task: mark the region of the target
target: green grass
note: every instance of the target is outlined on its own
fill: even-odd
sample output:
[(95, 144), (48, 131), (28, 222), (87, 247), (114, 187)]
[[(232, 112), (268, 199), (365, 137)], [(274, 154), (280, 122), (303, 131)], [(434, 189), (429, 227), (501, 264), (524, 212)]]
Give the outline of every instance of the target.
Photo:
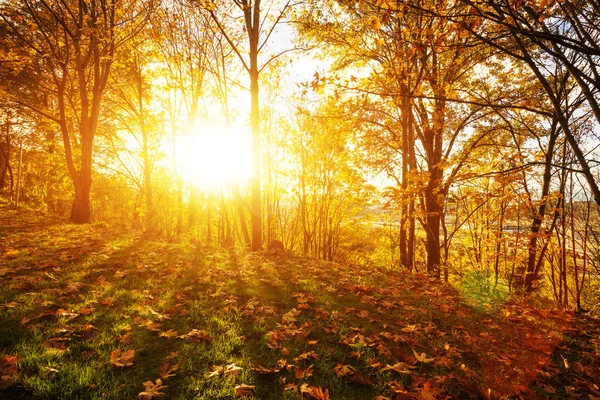
[[(413, 398), (540, 397), (569, 398), (576, 396), (600, 396), (597, 388), (600, 347), (598, 321), (566, 312), (537, 311), (521, 303), (498, 301), (491, 307), (464, 292), (422, 276), (372, 267), (369, 271), (348, 265), (233, 251), (210, 250), (186, 243), (178, 244), (142, 239), (140, 232), (128, 232), (102, 224), (75, 226), (31, 213), (18, 214), (0, 207), (0, 357), (18, 356), (16, 373), (5, 372), (9, 386), (0, 391), (0, 398), (83, 399), (132, 399), (144, 390), (143, 382), (163, 379), (165, 399), (234, 399), (236, 385), (253, 385), (256, 399), (310, 399), (293, 388), (327, 390), (331, 399)], [(119, 367), (111, 363), (111, 352), (134, 350), (133, 366)], [(211, 339), (194, 341), (167, 335), (169, 331), (179, 337), (195, 329), (205, 331)], [(233, 364), (241, 368), (236, 374), (208, 377), (215, 367)], [(173, 376), (161, 378), (159, 371), (164, 362), (179, 365)], [(351, 365), (351, 374), (339, 377), (335, 367)], [(270, 374), (252, 370), (252, 366), (274, 370)], [(426, 362), (419, 362), (415, 355), (426, 354)], [(313, 375), (302, 376), (310, 366)]]

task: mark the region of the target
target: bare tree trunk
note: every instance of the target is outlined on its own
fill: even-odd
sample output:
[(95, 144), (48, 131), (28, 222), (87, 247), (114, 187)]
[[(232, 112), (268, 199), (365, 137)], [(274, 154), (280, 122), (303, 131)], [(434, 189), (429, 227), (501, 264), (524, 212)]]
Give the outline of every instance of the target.
[(71, 211), (70, 221), (74, 223), (89, 223), (91, 220), (91, 200), (90, 198), (92, 182), (92, 144), (93, 136), (86, 132), (81, 134), (81, 168), (74, 178), (75, 193), (75, 197)]
[(139, 114), (140, 131), (142, 138), (142, 151), (144, 179), (144, 188), (146, 204), (145, 223), (147, 231), (152, 228), (153, 215), (152, 194), (152, 184), (151, 179), (152, 169), (152, 165), (150, 157), (149, 140), (149, 134), (145, 116), (144, 97), (144, 85), (142, 67), (139, 59), (139, 55), (136, 54), (136, 66), (137, 90)]
[(402, 191), (399, 242), (400, 262), (404, 268), (411, 270), (412, 267), (409, 261), (410, 253), (408, 246), (408, 240), (409, 210), (408, 177), (410, 162), (410, 148), (409, 133), (410, 117), (409, 119), (411, 104), (408, 94), (408, 89), (405, 83), (401, 88), (402, 102), (401, 107), (402, 119), (401, 123), (402, 135), (402, 168), (401, 187)]
[(249, 72), (250, 80), (251, 104), (251, 115), (250, 115), (252, 135), (252, 168), (251, 191), (251, 213), (252, 235), (252, 250), (255, 251), (262, 249), (262, 220), (261, 187), (261, 148), (260, 125), (259, 100), (259, 77), (258, 64), (260, 21), (260, 0), (255, 0), (253, 10), (245, 10), (247, 30), (249, 37), (249, 48), (250, 68)]
[(22, 172), (22, 161), (23, 147), (23, 143), (21, 139), (19, 150), (18, 170), (17, 179), (17, 184), (16, 195), (15, 208), (18, 208), (19, 204), (20, 194), (21, 190)]
[(495, 256), (494, 265), (494, 284), (495, 288), (498, 284), (499, 278), (499, 269), (501, 252), (501, 248), (503, 237), (503, 228), (505, 216), (506, 206), (506, 202), (504, 199), (504, 186), (502, 189), (502, 197), (500, 207), (500, 214), (499, 219), (498, 234), (496, 240)]
[(524, 284), (526, 293), (530, 293), (533, 289), (533, 284), (539, 272), (536, 267), (537, 242), (546, 210), (550, 188), (552, 162), (554, 154), (554, 149), (558, 134), (558, 128), (556, 118), (552, 124), (548, 146), (546, 153), (545, 160), (541, 198), (539, 207), (537, 212), (534, 216), (531, 227), (531, 231), (528, 249), (528, 259)]

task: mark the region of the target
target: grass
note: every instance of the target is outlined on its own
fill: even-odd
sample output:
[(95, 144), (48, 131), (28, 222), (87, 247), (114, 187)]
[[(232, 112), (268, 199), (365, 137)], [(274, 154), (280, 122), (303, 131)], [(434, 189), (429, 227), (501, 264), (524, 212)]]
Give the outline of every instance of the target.
[[(246, 393), (260, 399), (511, 398), (566, 398), (599, 396), (600, 325), (595, 317), (554, 310), (538, 310), (516, 300), (490, 305), (422, 275), (296, 258), (201, 248), (196, 245), (146, 240), (138, 233), (100, 223), (76, 227), (32, 212), (19, 214), (0, 207), (0, 352), (1, 398), (46, 399), (132, 399), (161, 380), (165, 399), (232, 399)], [(131, 366), (119, 366), (115, 351), (134, 350)]]

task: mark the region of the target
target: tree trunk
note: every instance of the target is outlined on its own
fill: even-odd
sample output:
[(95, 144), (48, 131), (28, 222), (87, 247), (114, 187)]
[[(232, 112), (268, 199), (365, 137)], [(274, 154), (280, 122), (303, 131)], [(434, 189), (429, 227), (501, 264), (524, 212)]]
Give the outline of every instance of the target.
[(440, 278), (441, 252), (440, 251), (440, 232), (441, 210), (438, 200), (438, 196), (439, 184), (435, 183), (440, 181), (436, 171), (440, 169), (436, 167), (433, 171), (425, 193), (426, 216), (425, 220), (427, 263), (427, 273), (438, 279)]
[[(90, 198), (92, 182), (92, 144), (93, 136), (84, 130), (81, 134), (82, 138), (81, 145), (81, 150), (82, 154), (81, 161), (81, 169), (76, 176), (72, 176), (75, 188), (75, 198), (72, 207), (70, 221), (74, 223), (87, 223), (91, 222), (91, 202)], [(83, 125), (87, 121), (81, 121)]]
[(153, 224), (152, 189), (151, 175), (152, 173), (152, 163), (150, 157), (149, 134), (145, 116), (146, 114), (144, 104), (144, 79), (141, 61), (139, 54), (136, 54), (135, 63), (135, 73), (136, 77), (139, 117), (140, 131), (142, 138), (142, 149), (145, 199), (146, 201), (145, 222), (146, 230), (151, 229)]
[(409, 215), (408, 186), (408, 175), (410, 160), (409, 154), (410, 152), (409, 129), (409, 114), (411, 106), (407, 91), (407, 85), (401, 85), (401, 107), (402, 119), (401, 123), (402, 135), (402, 169), (401, 186), (402, 190), (401, 205), (401, 212), (400, 227), (399, 242), (400, 260), (403, 267), (409, 270), (412, 269), (409, 261), (408, 236)]
[[(10, 119), (7, 115), (7, 120), (5, 126), (5, 134), (6, 144), (5, 151), (2, 147), (0, 144), (0, 191), (2, 191), (6, 184), (6, 175), (10, 168), (10, 128), (11, 126)], [(11, 185), (11, 193), (12, 191), (12, 183)]]
[[(250, 50), (249, 52), (250, 64), (250, 69), (249, 73), (250, 79), (251, 103), (251, 116), (250, 114), (252, 137), (252, 169), (251, 192), (251, 213), (252, 235), (252, 251), (256, 251), (262, 249), (262, 228), (261, 205), (261, 156), (260, 151), (261, 147), (260, 128), (259, 99), (259, 76), (258, 65), (260, 18), (260, 1), (256, 0), (254, 4), (254, 10), (251, 16), (246, 13), (247, 25), (252, 27), (248, 30)], [(252, 22), (248, 24), (248, 19), (252, 18)]]
[(531, 234), (528, 249), (528, 259), (524, 284), (525, 293), (530, 293), (533, 289), (534, 282), (537, 278), (538, 273), (536, 266), (537, 240), (540, 233), (541, 227), (546, 211), (547, 199), (550, 189), (552, 161), (554, 153), (554, 148), (558, 134), (557, 121), (555, 118), (552, 125), (548, 148), (546, 152), (541, 199), (537, 214), (533, 218), (531, 229)]
[(74, 223), (89, 223), (91, 220), (91, 204), (90, 200), (91, 184), (91, 175), (88, 179), (78, 179), (79, 182), (75, 184), (75, 198), (71, 210), (70, 221)]

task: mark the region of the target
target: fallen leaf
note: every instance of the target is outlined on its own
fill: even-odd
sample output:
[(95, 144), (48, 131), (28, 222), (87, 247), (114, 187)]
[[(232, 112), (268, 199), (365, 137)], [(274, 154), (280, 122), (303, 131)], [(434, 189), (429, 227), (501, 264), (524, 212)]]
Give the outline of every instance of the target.
[(113, 300), (109, 298), (104, 300), (103, 301), (102, 299), (101, 304), (105, 305), (109, 307), (112, 307), (113, 305)]
[(232, 376), (236, 376), (242, 368), (238, 366), (234, 365), (236, 364), (234, 363), (231, 364), (218, 366), (213, 366), (213, 371), (206, 376), (211, 377), (223, 375)]
[(253, 394), (255, 386), (241, 384), (236, 386), (235, 387), (235, 392), (237, 397), (244, 397), (253, 396)]
[(338, 377), (344, 377), (350, 375), (352, 375), (356, 370), (356, 369), (349, 365), (345, 365), (341, 363), (338, 363), (334, 369), (334, 371)]
[(435, 358), (427, 358), (426, 354), (424, 352), (419, 355), (413, 348), (413, 352), (416, 359), (420, 362), (425, 363), (429, 363), (433, 361), (434, 361)]
[(319, 357), (318, 354), (314, 351), (311, 350), (311, 351), (300, 354), (298, 357), (294, 358), (295, 363), (296, 362), (298, 362), (301, 360), (305, 360), (310, 358), (317, 359), (318, 361)]
[(386, 366), (386, 367), (381, 370), (383, 371), (387, 371), (392, 370), (400, 374), (409, 374), (411, 373), (410, 369), (415, 369), (415, 367), (406, 363), (402, 362), (400, 362), (393, 365), (394, 366), (387, 365)]
[(17, 363), (19, 360), (18, 356), (13, 356), (5, 355), (1, 361), (0, 359), (0, 389), (5, 389), (9, 387), (13, 384), (16, 379), (17, 375)]
[(110, 363), (118, 367), (123, 367), (132, 366), (133, 364), (134, 355), (135, 351), (133, 350), (128, 350), (121, 354), (121, 349), (117, 349), (111, 353), (110, 359)]
[(277, 368), (266, 368), (260, 365), (255, 365), (250, 362), (249, 363), (249, 368), (253, 371), (263, 374), (277, 373), (281, 370)]
[(286, 383), (283, 387), (284, 391), (293, 390), (291, 391), (298, 392), (298, 385), (294, 383), (290, 382), (291, 383)]
[(65, 342), (67, 339), (61, 338), (52, 338), (51, 340), (45, 341), (41, 343), (41, 346), (45, 348), (47, 352), (54, 353), (62, 353), (67, 350), (66, 349)]
[(426, 382), (421, 390), (418, 395), (419, 400), (436, 400), (439, 395), (440, 395), (441, 391), (437, 386), (433, 385), (429, 382)]
[(203, 330), (193, 329), (193, 330), (183, 335), (177, 336), (178, 338), (182, 339), (186, 339), (190, 340), (194, 342), (211, 341), (211, 337), (208, 333)]
[(164, 337), (168, 339), (179, 336), (178, 335), (178, 332), (173, 330), (174, 329), (170, 329), (164, 332), (160, 332), (159, 337)]
[(85, 307), (81, 309), (79, 313), (82, 315), (88, 315), (94, 312), (95, 311), (94, 307)]
[(168, 379), (166, 378), (174, 376), (177, 374), (173, 373), (179, 369), (179, 364), (172, 365), (168, 362), (165, 362), (160, 366), (159, 371), (159, 375), (164, 379)]
[(126, 344), (131, 342), (132, 340), (132, 332), (128, 332), (123, 335), (117, 334), (116, 337), (117, 341), (121, 343), (122, 344)]
[(163, 397), (166, 395), (159, 390), (166, 388), (167, 386), (162, 385), (162, 379), (157, 379), (154, 384), (151, 380), (143, 383), (145, 390), (138, 394), (138, 399), (146, 400), (150, 400), (154, 398)]
[(308, 384), (304, 384), (300, 387), (300, 391), (303, 399), (326, 400), (330, 400), (328, 389), (323, 390), (321, 387), (309, 386)]
[(302, 369), (298, 367), (295, 367), (294, 372), (296, 379), (300, 379), (309, 377), (313, 375), (313, 365), (311, 365), (305, 369)]
[[(89, 342), (95, 340), (99, 335), (100, 334), (99, 329), (94, 326), (90, 324), (85, 324), (81, 330), (80, 335), (81, 335), (84, 342)], [(120, 335), (117, 335), (117, 339), (118, 337)]]

